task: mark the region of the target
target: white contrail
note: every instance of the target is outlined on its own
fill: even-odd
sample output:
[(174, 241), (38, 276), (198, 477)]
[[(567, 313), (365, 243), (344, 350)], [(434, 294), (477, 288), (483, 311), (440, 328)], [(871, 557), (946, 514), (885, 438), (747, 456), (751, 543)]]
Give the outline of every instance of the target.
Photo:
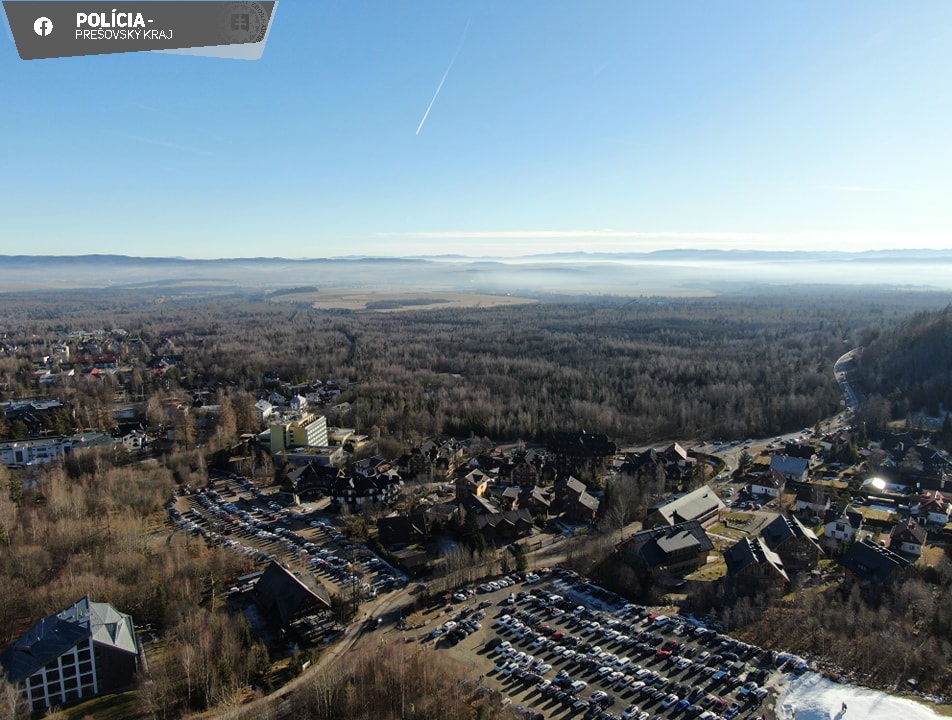
[(419, 135), (436, 100), (459, 54), (464, 46), (470, 22), (468, 21), (465, 27), (459, 44), (451, 60), (442, 77), (417, 129), (415, 134)]

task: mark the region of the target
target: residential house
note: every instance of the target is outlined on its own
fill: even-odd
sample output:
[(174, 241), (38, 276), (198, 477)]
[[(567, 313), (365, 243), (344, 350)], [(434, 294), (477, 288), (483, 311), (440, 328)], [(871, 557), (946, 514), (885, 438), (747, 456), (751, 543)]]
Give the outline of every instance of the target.
[(539, 484), (540, 476), (539, 472), (535, 466), (524, 457), (514, 459), (509, 472), (510, 482), (521, 487), (532, 487)]
[(744, 537), (724, 552), (724, 557), (727, 567), (727, 579), (740, 594), (749, 594), (772, 589), (782, 590), (789, 582), (789, 578), (785, 570), (780, 556), (769, 548), (763, 538), (759, 536), (755, 538)]
[(792, 442), (785, 442), (782, 454), (791, 457), (806, 459), (809, 463), (816, 454), (816, 450), (812, 444), (808, 444)]
[(796, 502), (795, 509), (798, 512), (809, 513), (822, 517), (830, 508), (832, 504), (831, 498), (824, 486), (816, 484), (796, 487)]
[(553, 496), (550, 490), (536, 486), (531, 488), (522, 488), (520, 497), (518, 507), (529, 509), (533, 516), (548, 518), (553, 500)]
[(642, 526), (647, 529), (661, 525), (673, 526), (677, 524), (695, 520), (705, 525), (717, 519), (721, 510), (726, 507), (710, 486), (702, 486), (694, 491), (671, 498), (649, 509), (648, 515)]
[(857, 539), (862, 528), (864, 520), (862, 513), (850, 505), (842, 510), (831, 509), (827, 514), (824, 521), (823, 537), (830, 545), (839, 546)]
[(886, 434), (880, 441), (880, 448), (889, 455), (894, 465), (900, 465), (908, 452), (916, 447), (917, 442), (909, 432)]
[(784, 455), (777, 454), (771, 455), (770, 468), (781, 475), (785, 481), (789, 481), (806, 482), (808, 478), (809, 464), (809, 459)]
[(654, 528), (636, 533), (618, 545), (616, 549), (622, 559), (636, 569), (642, 569), (653, 575), (670, 576), (683, 575), (705, 565), (708, 556), (713, 549), (713, 543), (698, 521), (690, 521), (672, 526), (660, 525)]
[(911, 562), (907, 559), (869, 538), (864, 539), (851, 545), (842, 558), (841, 564), (846, 574), (847, 580), (854, 581), (873, 588), (878, 588), (889, 582), (902, 578), (910, 570)]
[(517, 486), (507, 486), (498, 496), (503, 506), (509, 510), (515, 510), (519, 508), (522, 495), (522, 489)]
[(849, 449), (854, 440), (851, 431), (844, 429), (825, 435), (821, 440), (819, 444), (820, 450), (823, 457), (828, 460), (836, 460), (843, 457), (849, 453)]
[(775, 498), (779, 498), (783, 491), (786, 481), (785, 476), (777, 470), (771, 469), (756, 476), (751, 477), (749, 485), (749, 491), (752, 496), (767, 496)]
[(911, 513), (919, 518), (921, 522), (931, 525), (939, 525), (944, 526), (949, 523), (950, 515), (952, 511), (952, 505), (938, 490), (918, 496), (913, 500), (910, 506)]
[(406, 545), (426, 542), (429, 538), (429, 525), (425, 513), (416, 513), (411, 515), (397, 514), (377, 519), (378, 539), (383, 545)]
[(638, 487), (644, 488), (646, 493), (660, 494), (664, 492), (677, 490), (677, 483), (674, 477), (669, 479), (667, 471), (667, 465), (664, 460), (655, 449), (651, 448), (641, 453), (627, 453), (618, 469), (621, 476), (632, 478)]
[(942, 474), (952, 472), (952, 463), (944, 454), (934, 447), (930, 445), (917, 446), (918, 453), (924, 474), (925, 473), (933, 476)]
[(499, 547), (521, 538), (531, 535), (533, 527), (533, 519), (531, 513), (525, 509), (478, 515), (476, 521), (480, 532), (486, 540), (488, 545)]
[(769, 549), (775, 552), (780, 557), (785, 569), (792, 573), (796, 573), (815, 568), (823, 554), (817, 536), (811, 529), (806, 527), (794, 516), (790, 517), (780, 515), (764, 527), (760, 534)]
[(384, 473), (369, 472), (365, 473), (356, 472), (341, 478), (335, 478), (324, 492), (330, 499), (330, 509), (337, 512), (346, 506), (351, 512), (359, 512), (361, 508), (368, 504), (391, 505), (398, 499), (403, 483), (395, 469)]
[(562, 471), (570, 472), (575, 469), (582, 468), (594, 469), (616, 453), (616, 445), (605, 434), (591, 434), (582, 429), (578, 432), (560, 432), (553, 435), (547, 444), (547, 448), (555, 466)]
[(274, 411), (274, 407), (267, 399), (261, 399), (256, 402), (254, 406), (255, 412), (259, 422), (264, 422), (271, 416)]
[(118, 611), (107, 603), (94, 602), (87, 596), (60, 612), (43, 618), (0, 655), (0, 661), (9, 682), (20, 687), (31, 711), (38, 714), (57, 706), (70, 704), (94, 696), (128, 687), (134, 683), (140, 660), (140, 649), (131, 617)]
[(890, 533), (889, 549), (896, 553), (915, 560), (921, 557), (923, 549), (927, 539), (927, 532), (914, 518), (910, 518), (894, 526)]
[(417, 575), (421, 573), (427, 568), (428, 562), (428, 556), (425, 551), (406, 548), (392, 552), (395, 561), (399, 566), (410, 574)]
[[(408, 455), (405, 463), (408, 477), (412, 478), (421, 477), (427, 477), (431, 474), (433, 467), (433, 460), (424, 445), (420, 447), (413, 448)], [(401, 459), (401, 468), (403, 465), (403, 459)]]
[(482, 497), (486, 495), (489, 486), (490, 476), (478, 469), (474, 469), (470, 473), (456, 480), (456, 498), (459, 500), (468, 495), (474, 495)]
[(301, 498), (318, 498), (326, 494), (342, 479), (348, 477), (343, 469), (313, 462), (295, 469), (289, 473), (282, 484), (282, 490), (296, 495)]
[(554, 488), (555, 499), (553, 503), (553, 510), (563, 515), (566, 520), (573, 522), (593, 522), (597, 514), (600, 502), (588, 492), (586, 484), (573, 477), (566, 476), (556, 482)]

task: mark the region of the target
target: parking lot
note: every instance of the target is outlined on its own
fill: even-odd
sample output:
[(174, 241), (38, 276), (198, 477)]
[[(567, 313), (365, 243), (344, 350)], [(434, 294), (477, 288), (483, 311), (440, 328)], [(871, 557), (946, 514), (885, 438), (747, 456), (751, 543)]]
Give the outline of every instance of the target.
[[(211, 544), (218, 544), (245, 554), (261, 565), (275, 559), (296, 571), (312, 573), (327, 586), (329, 592), (348, 593), (356, 586), (363, 597), (369, 599), (404, 586), (406, 582), (405, 576), (365, 547), (350, 543), (335, 524), (335, 518), (312, 508), (287, 508), (245, 478), (232, 475), (220, 478), (209, 488), (171, 498), (167, 504), (170, 519), (174, 526)], [(249, 590), (254, 581), (229, 589), (232, 594)]]
[(678, 616), (669, 617), (627, 602), (567, 571), (556, 570), (535, 581), (507, 583), (497, 589), (485, 586), (467, 588), (454, 598), (454, 605), (417, 636), (421, 642), (431, 642), (467, 663), (480, 678), (487, 692), (498, 693), (498, 699), (528, 717), (663, 720), (682, 718), (709, 720), (772, 717), (767, 708), (772, 687), (784, 672), (801, 673), (808, 668), (799, 658), (748, 645), (720, 633), (698, 621)]

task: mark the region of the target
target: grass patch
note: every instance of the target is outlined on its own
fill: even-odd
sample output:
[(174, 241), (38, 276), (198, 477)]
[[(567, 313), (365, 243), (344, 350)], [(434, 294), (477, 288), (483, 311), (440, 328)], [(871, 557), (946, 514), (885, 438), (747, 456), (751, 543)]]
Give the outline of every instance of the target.
[[(740, 529), (733, 527), (728, 527), (722, 523), (718, 523), (707, 530), (709, 536), (721, 536), (738, 539), (746, 536), (748, 534)], [(717, 546), (718, 542), (717, 537), (712, 537), (712, 539)]]
[(726, 564), (723, 559), (719, 557), (716, 561), (707, 563), (706, 565), (685, 576), (685, 580), (703, 582), (711, 582), (716, 581), (724, 577), (727, 571)]
[(133, 720), (144, 719), (149, 716), (139, 692), (134, 690), (122, 693), (106, 695), (94, 698), (82, 703), (49, 716), (57, 720), (84, 720), (90, 717), (94, 720)]

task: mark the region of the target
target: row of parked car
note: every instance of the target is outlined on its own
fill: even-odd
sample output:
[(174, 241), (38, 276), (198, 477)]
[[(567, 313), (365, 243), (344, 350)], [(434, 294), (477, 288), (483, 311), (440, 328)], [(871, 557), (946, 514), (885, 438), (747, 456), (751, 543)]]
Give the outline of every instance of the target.
[[(258, 506), (245, 511), (232, 501), (226, 500), (214, 489), (195, 492), (191, 498), (197, 506), (190, 511), (191, 517), (186, 517), (176, 509), (174, 496), (166, 504), (172, 520), (188, 531), (202, 535), (209, 544), (220, 544), (245, 553), (262, 563), (276, 558), (275, 552), (266, 552), (240, 542), (234, 537), (244, 537), (266, 546), (275, 545), (304, 562), (315, 572), (322, 572), (343, 586), (349, 586), (362, 580), (358, 573), (373, 576), (372, 582), (365, 583), (365, 595), (373, 596), (404, 586), (406, 581), (394, 568), (365, 548), (352, 545), (327, 521), (302, 513), (289, 511), (273, 500), (267, 502), (267, 509)], [(291, 518), (306, 523), (323, 533), (329, 541), (338, 545), (340, 551), (352, 555), (349, 559), (308, 539), (303, 535), (291, 529)], [(267, 497), (247, 479), (231, 474), (230, 480), (265, 502)], [(229, 487), (225, 492), (233, 495), (235, 491)]]
[[(767, 692), (762, 686), (773, 667), (799, 668), (803, 662), (742, 643), (690, 620), (657, 615), (640, 606), (618, 600), (614, 608), (605, 608), (605, 602), (585, 602), (592, 595), (590, 584), (564, 573), (556, 582), (559, 593), (538, 589), (520, 592), (515, 601), (518, 608), (501, 613), (496, 622), (498, 646), (515, 655), (517, 666), (506, 673), (517, 681), (537, 682), (537, 689), (567, 706), (571, 711), (606, 718), (651, 718), (647, 708), (657, 705), (655, 717), (730, 718), (757, 706)], [(608, 709), (616, 703), (618, 694), (636, 699), (617, 717)], [(547, 681), (537, 669), (554, 663), (565, 665), (555, 678)], [(587, 700), (578, 695), (590, 682), (599, 687)], [(536, 664), (526, 664), (518, 653), (523, 652)], [(733, 699), (717, 696), (737, 690)], [(757, 660), (761, 667), (747, 666)]]

